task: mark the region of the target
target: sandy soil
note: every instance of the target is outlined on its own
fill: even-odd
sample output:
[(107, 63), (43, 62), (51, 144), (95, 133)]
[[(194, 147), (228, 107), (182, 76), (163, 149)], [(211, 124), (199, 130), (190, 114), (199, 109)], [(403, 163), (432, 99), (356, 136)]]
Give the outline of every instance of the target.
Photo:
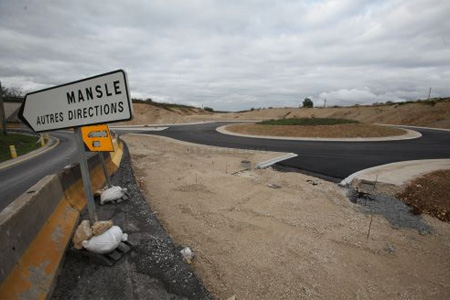
[[(377, 123), (422, 126), (440, 128), (450, 128), (450, 102), (442, 102), (432, 106), (421, 104), (395, 105), (389, 106), (367, 107), (352, 107), (330, 108), (280, 108), (257, 110), (241, 113), (219, 114), (212, 116), (217, 119), (244, 120), (256, 120), (304, 117), (331, 118), (339, 118), (356, 120), (361, 122), (370, 123)], [(198, 116), (197, 119), (206, 119), (206, 116)], [(210, 115), (207, 119), (211, 119)]]
[(227, 130), (235, 133), (244, 134), (270, 136), (301, 137), (341, 138), (368, 137), (383, 137), (403, 135), (407, 132), (397, 128), (360, 123), (358, 124), (321, 125), (310, 126), (296, 125), (270, 125), (248, 124), (239, 124), (227, 126)]
[[(360, 205), (352, 203), (344, 196), (344, 191), (332, 183), (297, 173), (280, 173), (269, 169), (246, 171), (232, 175), (236, 171), (241, 170), (241, 160), (249, 160), (253, 163), (273, 157), (273, 153), (252, 152), (195, 145), (173, 141), (166, 138), (132, 135), (123, 137), (130, 149), (135, 172), (150, 205), (176, 242), (191, 247), (195, 253), (194, 268), (209, 290), (220, 300), (235, 295), (240, 299), (450, 299), (450, 225), (427, 216), (417, 222), (425, 222), (432, 227), (433, 234), (420, 234), (416, 229), (394, 227), (382, 215), (366, 215)], [(370, 237), (368, 231), (371, 222)]]
[(236, 115), (237, 119), (261, 119), (307, 117), (326, 118), (349, 119), (369, 123), (399, 124), (403, 125), (424, 126), (442, 128), (450, 128), (450, 102), (443, 102), (432, 106), (421, 104), (412, 104), (397, 106), (399, 105), (372, 107), (352, 107), (330, 108), (319, 108), (305, 109), (301, 108), (291, 109), (287, 108), (271, 109), (248, 112)]
[(418, 104), (399, 105), (368, 107), (314, 108), (309, 109), (301, 108), (280, 108), (255, 110), (241, 113), (210, 113), (200, 109), (174, 108), (167, 108), (139, 103), (134, 103), (134, 120), (122, 123), (124, 124), (159, 124), (191, 122), (202, 121), (212, 121), (231, 120), (235, 121), (244, 120), (259, 120), (300, 117), (337, 118), (351, 119), (367, 123), (378, 123), (408, 125), (433, 127), (440, 128), (450, 128), (450, 102), (441, 102), (433, 106)]
[(134, 125), (155, 124), (167, 124), (178, 123), (191, 122), (195, 121), (197, 117), (201, 118), (204, 117), (209, 118), (207, 117), (213, 114), (199, 109), (177, 108), (167, 108), (159, 107), (147, 104), (139, 103), (133, 103), (134, 115), (132, 121), (122, 122), (118, 124)]

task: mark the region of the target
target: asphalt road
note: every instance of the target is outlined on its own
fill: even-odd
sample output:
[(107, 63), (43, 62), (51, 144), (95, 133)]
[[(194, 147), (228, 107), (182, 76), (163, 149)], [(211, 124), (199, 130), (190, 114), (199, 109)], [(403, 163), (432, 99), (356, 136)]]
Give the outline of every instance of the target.
[(338, 182), (356, 171), (375, 166), (394, 162), (423, 159), (450, 158), (450, 132), (428, 129), (413, 129), (422, 133), (422, 137), (417, 139), (396, 141), (368, 142), (333, 142), (297, 141), (249, 138), (220, 134), (215, 129), (227, 123), (208, 123), (204, 124), (173, 126), (163, 131), (138, 131), (141, 133), (165, 136), (184, 141), (201, 144), (242, 149), (249, 149), (297, 153), (296, 157), (277, 164), (289, 168), (293, 168), (333, 181)]
[[(183, 141), (207, 145), (241, 149), (248, 149), (297, 153), (297, 157), (281, 162), (278, 166), (291, 168), (337, 182), (357, 171), (367, 168), (383, 164), (402, 161), (422, 159), (450, 158), (450, 132), (427, 129), (414, 129), (422, 133), (422, 137), (418, 139), (398, 141), (372, 142), (323, 142), (258, 139), (224, 135), (217, 132), (215, 128), (229, 123), (205, 123), (207, 124), (183, 125), (173, 126), (163, 131), (138, 131), (142, 134), (162, 135)], [(69, 131), (56, 131), (51, 134), (61, 140), (57, 147), (34, 158), (4, 169), (0, 170), (0, 211), (44, 176), (58, 172), (66, 165), (79, 161), (73, 133)], [(124, 131), (116, 130), (120, 133)]]
[(65, 166), (72, 163), (78, 162), (77, 150), (73, 132), (67, 131), (57, 131), (50, 134), (60, 140), (59, 145), (53, 149), (46, 152), (36, 157), (14, 165), (4, 169), (0, 170), (0, 211), (4, 208), (11, 202), (46, 175), (57, 173)]

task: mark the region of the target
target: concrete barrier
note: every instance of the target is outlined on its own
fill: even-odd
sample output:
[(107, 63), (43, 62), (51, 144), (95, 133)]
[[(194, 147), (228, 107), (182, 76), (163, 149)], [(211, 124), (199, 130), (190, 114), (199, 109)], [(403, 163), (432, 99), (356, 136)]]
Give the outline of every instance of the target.
[[(0, 258), (0, 299), (46, 299), (51, 293), (53, 284), (65, 252), (80, 215), (86, 204), (79, 165), (77, 164), (57, 174), (46, 176), (4, 209), (0, 214), (0, 250), (2, 254)], [(105, 179), (98, 156), (94, 155), (89, 160), (92, 189), (96, 190), (104, 185)], [(119, 168), (122, 155), (122, 145), (115, 142), (115, 150), (106, 160), (110, 175)]]
[(28, 192), (22, 195), (5, 208), (0, 214), (0, 241), (0, 250), (2, 254), (0, 269), (0, 282), (3, 282), (16, 263), (26, 250), (54, 210), (64, 195), (59, 179), (57, 175), (51, 175), (45, 177), (29, 189)]

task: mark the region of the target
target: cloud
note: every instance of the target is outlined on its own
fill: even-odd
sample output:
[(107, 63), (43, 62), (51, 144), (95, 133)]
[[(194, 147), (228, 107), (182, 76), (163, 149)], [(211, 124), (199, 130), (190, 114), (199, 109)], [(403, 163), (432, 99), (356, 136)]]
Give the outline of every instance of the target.
[(401, 101), (406, 99), (399, 96), (395, 93), (388, 93), (376, 94), (368, 88), (364, 88), (362, 89), (343, 89), (335, 91), (321, 93), (319, 96), (320, 99), (327, 99), (327, 106), (332, 106), (337, 104), (342, 105), (351, 105), (365, 103), (370, 103), (391, 101), (396, 102)]
[(450, 37), (450, 2), (442, 0), (365, 0), (273, 1), (269, 0), (227, 1), (196, 0), (146, 1), (96, 1), (8, 0), (0, 2), (0, 77), (5, 84), (19, 86), (28, 91), (63, 83), (121, 68), (127, 70), (132, 96), (158, 100), (209, 106), (219, 110), (237, 110), (258, 107), (297, 105), (307, 96), (317, 100), (326, 97), (338, 105), (373, 102), (381, 98), (394, 97), (386, 100), (425, 98), (429, 87), (433, 87), (433, 96), (448, 96), (450, 92)]

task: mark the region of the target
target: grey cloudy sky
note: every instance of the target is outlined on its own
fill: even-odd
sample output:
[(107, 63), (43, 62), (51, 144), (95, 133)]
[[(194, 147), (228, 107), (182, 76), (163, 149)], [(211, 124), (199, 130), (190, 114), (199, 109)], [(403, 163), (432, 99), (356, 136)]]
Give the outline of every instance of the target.
[(429, 86), (433, 88), (432, 97), (450, 96), (450, 0), (307, 0), (303, 1), (283, 0), (231, 0), (215, 1), (211, 0), (145, 1), (130, 0), (102, 1), (0, 0), (0, 78), (4, 85), (20, 87), (27, 92), (122, 68), (127, 72), (132, 96), (199, 106), (203, 104), (220, 110), (236, 110), (260, 107), (298, 106), (303, 98), (310, 97), (319, 106), (326, 97), (328, 105), (344, 105), (426, 98)]

